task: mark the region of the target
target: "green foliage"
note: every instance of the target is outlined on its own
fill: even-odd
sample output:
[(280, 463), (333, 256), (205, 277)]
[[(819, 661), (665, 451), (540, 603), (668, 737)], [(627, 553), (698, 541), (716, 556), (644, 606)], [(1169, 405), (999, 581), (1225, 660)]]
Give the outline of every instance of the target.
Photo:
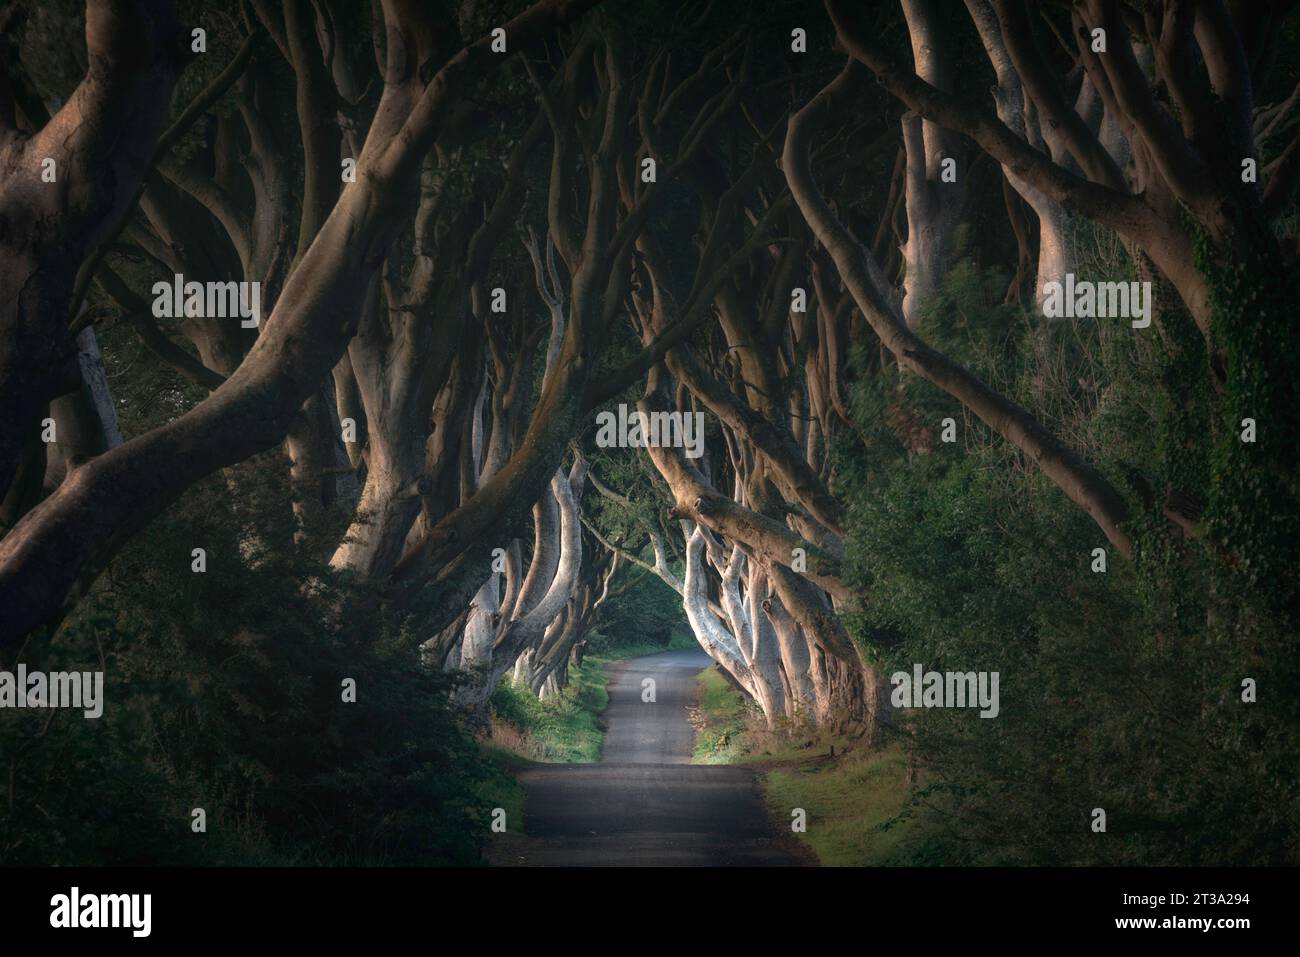
[[(587, 636), (591, 652), (610, 658), (620, 658), (697, 645), (685, 623), (680, 596), (655, 575), (625, 560), (620, 573), (612, 583), (610, 597), (598, 608), (592, 631)], [(626, 499), (626, 503), (613, 500), (592, 490), (583, 498), (583, 514), (600, 532), (603, 537), (651, 566), (655, 560), (647, 529), (661, 529), (660, 518), (672, 505), (671, 496), (644, 454), (634, 449), (590, 449), (584, 452), (601, 482)], [(681, 561), (670, 553), (669, 564), (676, 575), (682, 576)], [(662, 536), (666, 548), (670, 548), (675, 538), (666, 532)]]
[(16, 58), (15, 70), (27, 79), (43, 102), (64, 102), (85, 74), (87, 64), (84, 20), (85, 4), (74, 0), (25, 0), (16, 5), (18, 30), (10, 26), (13, 37), (8, 57)]
[(690, 650), (699, 648), (699, 644), (684, 626), (679, 630), (673, 630), (666, 645), (648, 642), (622, 641), (614, 642), (614, 638), (596, 632), (590, 636), (602, 660), (615, 661), (658, 654), (673, 650)]
[(696, 715), (697, 735), (693, 764), (744, 764), (759, 768), (765, 800), (775, 826), (783, 830), (790, 826), (792, 808), (801, 808), (807, 813), (807, 830), (794, 835), (809, 847), (823, 866), (870, 866), (945, 862), (942, 834), (933, 833), (910, 808), (907, 758), (896, 745), (878, 751), (862, 747), (859, 740), (784, 727), (768, 732), (759, 709), (717, 670), (709, 667), (697, 677), (699, 700)]
[(611, 659), (618, 659), (698, 646), (683, 620), (680, 597), (657, 579), (648, 576), (629, 591), (611, 600), (599, 610), (599, 626), (587, 635), (589, 652)]
[[(516, 686), (507, 679), (498, 685), (491, 699), (494, 737), (499, 746), (506, 746), (521, 756), (545, 762), (566, 763), (590, 763), (599, 761), (604, 734), (597, 720), (608, 703), (607, 680), (603, 660), (587, 658), (581, 666), (571, 664), (568, 671), (569, 683), (559, 695), (540, 700), (525, 686)], [(503, 724), (514, 730), (514, 735), (502, 734), (499, 727)]]
[[(893, 434), (885, 413), (898, 387), (879, 376), (859, 383), (856, 408), (868, 413), (866, 450), (844, 450), (842, 487), (851, 499), (849, 558), (862, 606), (849, 622), (854, 636), (877, 657), (885, 674), (910, 669), (999, 672), (1001, 715), (991, 721), (966, 708), (904, 712), (897, 729), (923, 772), (908, 809), (936, 828), (924, 847), (911, 851), (917, 864), (939, 853), (947, 864), (1263, 864), (1300, 860), (1295, 768), (1300, 765), (1294, 633), (1277, 609), (1292, 584), (1256, 577), (1249, 593), (1239, 590), (1233, 564), (1212, 544), (1181, 540), (1134, 495), (1139, 561), (1129, 564), (1111, 550), (1106, 573), (1091, 571), (1091, 549), (1107, 545), (1099, 529), (1030, 463), (976, 420), (966, 420), (957, 445), (936, 444), (931, 454), (910, 455)], [(1173, 476), (1193, 476), (1186, 455), (1209, 448), (1203, 416), (1210, 400), (1195, 378), (1208, 370), (1189, 350), (1143, 349), (1125, 327), (1101, 324), (1037, 326), (992, 310), (1006, 341), (998, 345), (969, 273), (958, 269), (927, 320), (927, 336), (955, 357), (984, 372), (992, 349), (1001, 349), (1001, 385), (1125, 485), (1163, 488)], [(1229, 502), (1250, 500), (1248, 450), (1206, 457), (1204, 474)], [(923, 421), (954, 412), (948, 399), (921, 381), (908, 381), (906, 394)], [(1255, 705), (1241, 702), (1241, 681), (1250, 676), (1264, 689)], [(1095, 835), (1088, 824), (1096, 806), (1107, 812), (1108, 833)], [(1277, 513), (1293, 515), (1294, 502), (1272, 499)], [(1073, 383), (1075, 388), (1041, 389), (1043, 383)], [(1040, 396), (1064, 395), (1044, 409)]]
[[(165, 513), (116, 560), (54, 641), (22, 649), (28, 669), (105, 671), (104, 717), (88, 721), (76, 712), (5, 711), (0, 722), (0, 752), (13, 785), (0, 808), (0, 860), (12, 864), (463, 864), (477, 861), (502, 773), (484, 758), (449, 702), (450, 679), (422, 664), (415, 643), (395, 624), (368, 612), (363, 627), (352, 623), (344, 609), (367, 607), (367, 599), (327, 585), (326, 570), (288, 547), (264, 547), (289, 538), (292, 527), (286, 492), (271, 477), (286, 473), (261, 458), (230, 472), (241, 509), (225, 507), (232, 493), (220, 477), (206, 482)], [(207, 572), (192, 573), (190, 550), (199, 545), (207, 550)], [(206, 810), (207, 833), (191, 832), (191, 809)], [(343, 679), (356, 681), (356, 703), (342, 701)]]
[(928, 858), (927, 837), (914, 818), (904, 817), (907, 788), (906, 760), (896, 747), (877, 752), (859, 748), (845, 752), (842, 746), (835, 758), (821, 751), (767, 772), (764, 781), (764, 796), (774, 819), (788, 827), (792, 808), (803, 808), (807, 815), (807, 831), (794, 835), (809, 846), (823, 866), (882, 866), (934, 862)]
[[(1300, 569), (1300, 510), (1297, 506), (1296, 466), (1300, 457), (1294, 426), (1300, 402), (1300, 328), (1295, 309), (1300, 282), (1283, 264), (1271, 234), (1246, 234), (1226, 254), (1212, 249), (1206, 236), (1197, 236), (1198, 266), (1210, 283), (1212, 348), (1221, 352), (1225, 378), (1218, 413), (1210, 431), (1207, 524), (1214, 539), (1232, 554), (1239, 585), (1272, 598), (1272, 609), (1297, 617), (1296, 602), (1300, 597), (1296, 577)], [(1241, 423), (1248, 418), (1255, 421), (1258, 435), (1252, 444), (1240, 440)]]
[[(696, 642), (686, 626), (680, 598), (674, 591), (653, 575), (647, 574), (625, 592), (612, 597), (598, 609), (595, 628), (587, 634), (588, 652), (608, 658), (622, 658), (651, 654), (672, 649), (697, 647)], [(633, 568), (624, 575), (639, 575), (642, 570)]]

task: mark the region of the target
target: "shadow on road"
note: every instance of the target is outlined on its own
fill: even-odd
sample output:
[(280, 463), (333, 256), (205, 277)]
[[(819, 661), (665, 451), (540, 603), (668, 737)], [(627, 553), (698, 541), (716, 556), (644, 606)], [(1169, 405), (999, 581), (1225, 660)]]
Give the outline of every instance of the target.
[(609, 704), (603, 716), (607, 728), (602, 763), (533, 765), (518, 775), (525, 790), (524, 818), (527, 836), (496, 834), (488, 857), (493, 864), (509, 866), (658, 866), (797, 865), (809, 862), (796, 841), (777, 832), (765, 810), (754, 770), (738, 767), (690, 765), (695, 732), (687, 720), (696, 675), (712, 661), (700, 650), (666, 652), (609, 665)]

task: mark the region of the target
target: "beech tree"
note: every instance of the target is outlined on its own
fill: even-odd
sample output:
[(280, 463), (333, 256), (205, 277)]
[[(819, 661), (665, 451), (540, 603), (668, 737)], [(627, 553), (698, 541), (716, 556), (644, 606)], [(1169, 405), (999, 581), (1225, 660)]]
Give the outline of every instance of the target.
[(65, 103), (50, 117), (39, 95), (19, 78), (6, 75), (0, 82), (0, 236), (6, 296), (0, 327), (0, 402), (7, 411), (0, 426), (0, 497), (8, 492), (20, 468), (30, 475), (37, 471), (29, 462), (38, 453), (40, 412), (51, 400), (80, 386), (77, 349), (69, 315), (78, 266), (129, 209), (167, 119), (172, 92), (185, 59), (181, 28), (168, 4), (114, 0), (87, 3), (85, 22), (87, 72)]
[[(479, 853), (477, 737), (509, 744), (511, 713), (567, 713), (600, 678), (583, 656), (690, 639), (744, 700), (745, 746), (797, 743), (834, 771), (846, 752), (900, 801), (889, 845), (932, 810), (943, 812), (908, 862), (1101, 863), (1281, 862), (1295, 857), (1296, 701), (1300, 519), (1295, 476), (1297, 184), (1300, 168), (1295, 6), (1282, 0), (901, 0), (897, 3), (572, 0), (245, 0), (14, 0), (0, 5), (0, 659), (107, 671), (123, 704), (107, 734), (3, 724), (11, 813), (0, 818), (0, 847), (30, 856), (65, 847), (83, 792), (57, 783), (102, 771), (94, 814), (129, 810), (153, 827), (202, 784), (211, 816), (250, 822), (233, 845), (191, 842), (185, 854), (299, 854), (326, 821), (321, 847), (347, 861)], [(1104, 802), (1117, 825), (1104, 843), (1078, 826), (1083, 809)], [(931, 677), (1004, 696), (974, 709)]]
[[(872, 600), (849, 548), (855, 524), (844, 462), (870, 449), (876, 423), (857, 401), (865, 382), (887, 385), (886, 425), (910, 456), (933, 455), (940, 426), (920, 414), (928, 388), (986, 427), (1084, 512), (1120, 556), (1193, 548), (1251, 582), (1295, 577), (1294, 446), (1285, 435), (1296, 379), (1285, 308), (1296, 241), (1288, 221), (1298, 164), (1291, 98), (1263, 106), (1252, 92), (1268, 46), (1239, 5), (908, 1), (863, 10), (834, 0), (807, 9), (812, 47), (794, 49), (784, 22), (709, 5), (677, 22), (649, 24), (629, 5), (540, 0), (499, 24), (473, 3), (453, 12), (392, 0), (365, 11), (335, 0), (254, 0), (211, 27), (223, 44), (193, 95), (173, 104), (180, 69), (197, 55), (167, 3), (87, 2), (87, 73), (52, 112), (19, 70), (0, 87), (5, 313), (0, 333), (0, 493), (1, 643), (53, 632), (124, 545), (196, 482), (220, 473), (233, 500), (250, 495), (233, 466), (277, 449), (293, 513), (292, 537), (241, 528), (246, 550), (282, 549), (329, 565), (301, 589), (343, 588), (329, 615), (361, 624), (390, 613), (430, 667), (462, 673), (457, 699), (481, 724), (503, 679), (546, 697), (563, 691), (570, 659), (616, 596), (652, 575), (675, 593), (695, 640), (752, 699), (768, 725), (811, 723), (883, 739), (891, 724), (878, 651), (852, 636), (845, 620)], [(990, 220), (1016, 263), (1006, 296), (1044, 340), (1046, 289), (1075, 273), (1083, 229), (1119, 237), (1133, 275), (1157, 285), (1151, 348), (1161, 349), (1162, 461), (1105, 469), (1040, 400), (932, 345), (942, 332), (928, 314), (970, 246), (963, 228)], [(122, 437), (95, 335), (112, 321), (130, 327), (146, 350), (202, 396), (156, 429)], [(264, 314), (257, 329), (203, 312), (156, 316), (145, 282), (178, 276), (259, 288)], [(612, 414), (638, 422), (701, 423), (698, 450), (683, 440), (605, 442), (596, 419)], [(1251, 443), (1239, 439), (1244, 420), (1268, 424)], [(47, 414), (59, 438), (40, 441)]]
[[(280, 441), (310, 392), (318, 388), (337, 361), (359, 320), (370, 277), (400, 220), (404, 198), (415, 188), (420, 165), (455, 105), (456, 92), (501, 62), (485, 35), (446, 59), (429, 81), (420, 71), (437, 56), (436, 33), (426, 14), (400, 2), (384, 4), (385, 39), (384, 89), (357, 162), (357, 180), (345, 189), (290, 272), (263, 333), (236, 370), (204, 403), (168, 425), (136, 438), (74, 470), (56, 491), (25, 515), (0, 542), (0, 593), (7, 608), (3, 639), (10, 642), (58, 613), (78, 581), (95, 575), (120, 542), (194, 480)], [(530, 8), (505, 27), (519, 47), (590, 7), (590, 2), (542, 2)], [(104, 4), (91, 6), (88, 22), (89, 49), (98, 54), (97, 24), (126, 43), (122, 16), (98, 18)], [(132, 37), (130, 64), (138, 65), (139, 37)]]
[[(861, 64), (910, 109), (946, 128), (965, 135), (1023, 185), (1068, 211), (1111, 229), (1165, 282), (1156, 321), (1178, 382), (1169, 385), (1181, 420), (1170, 422), (1182, 441), (1198, 444), (1201, 429), (1214, 437), (1197, 464), (1182, 467), (1170, 488), (1153, 488), (1139, 480), (1134, 492), (1144, 506), (1165, 516), (1180, 536), (1208, 537), (1238, 567), (1252, 566), (1248, 574), (1289, 575), (1297, 560), (1296, 549), (1279, 536), (1278, 503), (1291, 497), (1282, 475), (1293, 472), (1296, 444), (1279, 436), (1278, 444), (1249, 448), (1237, 435), (1248, 409), (1280, 424), (1291, 414), (1295, 358), (1260, 332), (1262, 320), (1285, 339), (1296, 318), (1287, 309), (1287, 262), (1295, 237), (1273, 230), (1274, 217), (1293, 191), (1296, 142), (1286, 145), (1258, 179), (1245, 172), (1259, 162), (1251, 71), (1260, 65), (1266, 46), (1246, 22), (1255, 15), (1243, 5), (1162, 3), (1131, 10), (1116, 0), (1098, 0), (1074, 6), (1055, 34), (1126, 140), (1126, 171), (1106, 147), (1097, 119), (1072, 106), (1038, 52), (1026, 6), (1014, 0), (992, 4), (996, 25), (983, 4), (970, 5), (999, 78), (1000, 98), (1017, 78), (1024, 98), (1064, 144), (1058, 155), (1038, 149), (985, 106), (959, 100), (892, 58), (861, 29), (848, 5), (830, 0), (825, 4), (851, 62), (820, 103), (859, 82), (854, 64)], [(1132, 552), (1126, 509), (1111, 483), (1069, 461), (1015, 411), (989, 423), (1029, 452), (1072, 498), (1090, 513), (1123, 554)], [(954, 381), (954, 394), (984, 419), (981, 395)], [(1208, 400), (1193, 399), (1198, 379), (1210, 383)], [(832, 241), (834, 226), (811, 206)], [(1286, 103), (1261, 115), (1272, 118), (1291, 109)], [(1209, 456), (1228, 466), (1222, 470), (1205, 467)], [(1141, 61), (1150, 50), (1149, 76)], [(1056, 11), (1041, 11), (1050, 25)], [(845, 267), (854, 254), (844, 246)]]

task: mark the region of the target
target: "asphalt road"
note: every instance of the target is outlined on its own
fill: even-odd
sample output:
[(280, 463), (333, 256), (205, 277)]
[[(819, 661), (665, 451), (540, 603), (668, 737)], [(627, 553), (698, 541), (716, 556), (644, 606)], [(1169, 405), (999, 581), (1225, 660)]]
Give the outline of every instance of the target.
[[(534, 765), (519, 773), (525, 792), (524, 818), (527, 837), (500, 835), (489, 855), (494, 864), (524, 866), (653, 866), (794, 865), (807, 861), (792, 837), (780, 834), (763, 806), (754, 771), (741, 767), (690, 765), (695, 733), (687, 718), (697, 673), (712, 663), (702, 651), (674, 651), (609, 665), (610, 704), (602, 716), (607, 729), (602, 763)], [(645, 701), (646, 679), (653, 680), (654, 701)]]
[[(661, 653), (609, 665), (609, 704), (602, 716), (606, 729), (602, 758), (603, 763), (666, 765), (689, 765), (694, 746), (695, 731), (688, 721), (687, 710), (691, 703), (696, 674), (713, 663), (701, 649)], [(651, 690), (654, 701), (644, 701)], [(652, 688), (644, 684), (648, 680), (654, 683)]]

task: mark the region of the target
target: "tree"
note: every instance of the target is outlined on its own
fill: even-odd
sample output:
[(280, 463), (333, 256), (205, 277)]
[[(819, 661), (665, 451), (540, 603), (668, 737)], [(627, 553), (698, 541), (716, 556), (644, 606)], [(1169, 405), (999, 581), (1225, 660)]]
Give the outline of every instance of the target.
[[(92, 580), (116, 547), (193, 481), (281, 441), (303, 404), (338, 361), (359, 320), (371, 276), (398, 226), (405, 198), (414, 189), (420, 165), (453, 108), (455, 93), (500, 63), (488, 35), (460, 49), (426, 82), (421, 68), (436, 54), (436, 35), (424, 13), (395, 0), (383, 6), (388, 30), (383, 92), (357, 163), (357, 180), (346, 188), (287, 277), (275, 311), (239, 368), (204, 402), (180, 418), (75, 469), (56, 491), (29, 512), (0, 542), (0, 597), (9, 609), (0, 641), (12, 641), (58, 614), (79, 581)], [(590, 2), (549, 0), (530, 7), (504, 27), (519, 47), (588, 9)], [(120, 32), (126, 24), (110, 17), (106, 22)]]

